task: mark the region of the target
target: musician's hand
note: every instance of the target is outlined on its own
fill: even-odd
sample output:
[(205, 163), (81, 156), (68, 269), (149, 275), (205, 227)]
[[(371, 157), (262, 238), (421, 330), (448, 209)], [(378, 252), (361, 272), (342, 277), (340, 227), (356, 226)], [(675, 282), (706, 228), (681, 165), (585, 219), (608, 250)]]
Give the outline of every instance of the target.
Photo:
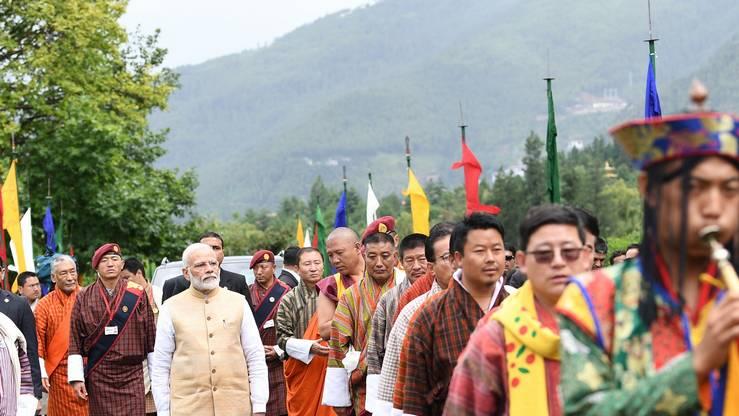
[(78, 398), (82, 399), (83, 400), (87, 400), (88, 394), (86, 390), (85, 383), (81, 381), (75, 381), (71, 383), (71, 384)]
[(707, 380), (712, 370), (722, 367), (727, 359), (729, 347), (737, 344), (733, 342), (739, 338), (739, 293), (728, 293), (720, 303), (713, 307), (708, 316), (705, 330), (702, 341), (693, 351), (693, 364), (699, 383)]
[(49, 392), (50, 386), (49, 378), (45, 378), (42, 378), (41, 383), (42, 381), (42, 386), (47, 393)]
[(312, 344), (310, 349), (310, 353), (316, 356), (327, 356), (329, 352), (329, 348), (330, 347), (321, 345), (318, 341)]
[(273, 361), (278, 359), (279, 358), (273, 346), (267, 346), (265, 345), (264, 347), (266, 360), (269, 361)]

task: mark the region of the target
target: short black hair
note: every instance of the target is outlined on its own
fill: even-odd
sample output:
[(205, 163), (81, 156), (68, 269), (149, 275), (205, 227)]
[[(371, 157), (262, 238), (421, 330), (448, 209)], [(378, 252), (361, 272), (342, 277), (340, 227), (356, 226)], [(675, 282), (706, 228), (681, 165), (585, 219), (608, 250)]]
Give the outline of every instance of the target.
[(450, 222), (443, 222), (434, 225), (430, 230), (429, 236), (426, 240), (425, 245), (425, 256), (428, 262), (434, 263), (436, 260), (434, 250), (434, 246), (436, 242), (452, 234), (455, 224)]
[(139, 270), (145, 278), (145, 268), (142, 262), (138, 259), (134, 257), (130, 257), (125, 259), (123, 269), (128, 271), (133, 274), (136, 274)]
[(420, 247), (425, 247), (425, 243), (428, 238), (426, 235), (418, 233), (413, 233), (408, 235), (402, 239), (399, 245), (399, 255), (402, 260), (405, 251)]
[(298, 254), (301, 249), (295, 246), (290, 246), (284, 250), (283, 257), (283, 264), (289, 266), (297, 266), (299, 262)]
[(578, 207), (574, 207), (573, 209), (576, 213), (580, 219), (582, 224), (586, 231), (595, 236), (596, 238), (600, 237), (599, 221), (593, 214), (586, 210)]
[(602, 237), (597, 237), (596, 239), (595, 246), (594, 248), (596, 253), (602, 254), (606, 254), (608, 251), (608, 245), (606, 240)]
[(515, 288), (520, 288), (526, 282), (527, 278), (526, 274), (525, 274), (519, 269), (514, 269), (509, 275), (507, 279), (506, 284)]
[(213, 231), (206, 231), (199, 236), (197, 241), (200, 242), (202, 239), (207, 238), (214, 238), (218, 239), (221, 243), (222, 249), (224, 245), (224, 241), (220, 234), (217, 233)]
[(389, 243), (393, 245), (393, 249), (395, 246), (395, 241), (393, 237), (389, 234), (381, 232), (378, 232), (365, 237), (362, 243), (365, 246), (370, 244)]
[(38, 278), (38, 275), (34, 272), (29, 271), (25, 271), (21, 273), (20, 273), (17, 278), (19, 288), (20, 287), (24, 287), (28, 279), (34, 277)]
[(530, 236), (543, 226), (553, 224), (562, 225), (571, 225), (576, 227), (580, 241), (585, 243), (585, 233), (581, 218), (574, 209), (566, 206), (551, 204), (547, 204), (530, 208), (525, 217), (519, 226), (520, 241), (522, 245), (522, 250), (527, 251)]
[(515, 255), (516, 251), (516, 246), (511, 243), (505, 243), (505, 250), (510, 251)]
[(637, 243), (632, 243), (626, 248), (625, 252), (626, 252), (631, 249), (636, 249), (640, 250), (641, 246), (641, 244)]
[(625, 250), (615, 250), (611, 255), (609, 259), (611, 265), (615, 264), (614, 263), (615, 258), (621, 256), (625, 255)]
[(452, 252), (458, 252), (463, 255), (465, 246), (469, 232), (473, 230), (484, 230), (493, 229), (499, 232), (501, 239), (505, 238), (504, 228), (501, 222), (494, 215), (480, 212), (475, 212), (466, 217), (460, 222), (455, 225), (450, 242)]
[(298, 265), (303, 255), (306, 254), (315, 252), (320, 254), (320, 252), (318, 249), (311, 247), (306, 247), (298, 249), (298, 250), (295, 257), (296, 257), (296, 263), (294, 264)]

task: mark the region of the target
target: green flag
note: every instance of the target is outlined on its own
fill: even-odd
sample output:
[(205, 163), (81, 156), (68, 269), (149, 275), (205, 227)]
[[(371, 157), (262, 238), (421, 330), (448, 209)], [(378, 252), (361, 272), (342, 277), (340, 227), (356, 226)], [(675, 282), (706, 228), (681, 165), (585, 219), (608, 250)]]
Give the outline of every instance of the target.
[(317, 249), (322, 255), (324, 263), (324, 275), (327, 275), (331, 270), (330, 264), (327, 253), (326, 242), (326, 228), (323, 216), (319, 205), (317, 203), (312, 247)]
[(558, 161), (557, 146), (556, 140), (557, 133), (554, 110), (553, 97), (551, 85), (552, 78), (546, 78), (547, 83), (548, 117), (546, 142), (547, 162), (547, 188), (550, 202), (555, 203), (560, 203), (560, 191)]

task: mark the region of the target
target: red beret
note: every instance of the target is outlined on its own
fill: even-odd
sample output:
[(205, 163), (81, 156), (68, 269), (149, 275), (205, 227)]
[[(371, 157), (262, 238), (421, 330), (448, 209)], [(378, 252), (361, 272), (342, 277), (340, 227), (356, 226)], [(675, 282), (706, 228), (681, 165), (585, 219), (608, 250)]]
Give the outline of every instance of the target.
[(391, 216), (385, 216), (379, 218), (371, 223), (366, 229), (362, 235), (361, 241), (363, 242), (367, 237), (373, 234), (380, 233), (390, 234), (395, 232), (395, 219)]
[(274, 255), (271, 251), (267, 250), (260, 250), (254, 253), (250, 263), (250, 269), (252, 269), (258, 264), (264, 262), (269, 262), (274, 263), (275, 261)]
[(95, 251), (92, 258), (92, 265), (93, 269), (97, 269), (98, 266), (103, 256), (109, 253), (114, 253), (121, 256), (121, 250), (118, 244), (114, 243), (106, 243), (101, 246), (97, 249)]

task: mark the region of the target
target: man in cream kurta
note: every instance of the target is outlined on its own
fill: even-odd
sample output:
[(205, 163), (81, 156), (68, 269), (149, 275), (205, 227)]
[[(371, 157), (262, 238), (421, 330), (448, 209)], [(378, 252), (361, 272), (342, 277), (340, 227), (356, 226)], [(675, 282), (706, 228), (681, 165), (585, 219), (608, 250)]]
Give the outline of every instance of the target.
[(269, 394), (267, 372), (264, 351), (252, 313), (243, 296), (220, 288), (218, 263), (212, 248), (197, 242), (183, 252), (184, 273), (192, 283), (189, 289), (171, 298), (160, 310), (154, 355), (151, 364), (152, 385), (158, 415), (253, 415), (264, 415)]

